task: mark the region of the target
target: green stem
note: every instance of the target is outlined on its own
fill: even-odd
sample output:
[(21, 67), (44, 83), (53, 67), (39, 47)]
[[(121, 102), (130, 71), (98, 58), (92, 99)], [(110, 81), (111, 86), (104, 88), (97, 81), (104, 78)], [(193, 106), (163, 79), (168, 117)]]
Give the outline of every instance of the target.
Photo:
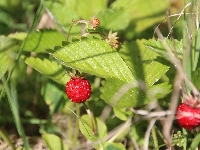
[(94, 121), (91, 111), (90, 111), (85, 103), (83, 103), (84, 107), (85, 107), (89, 117), (91, 121), (92, 128), (93, 134), (94, 136), (96, 133), (96, 131), (94, 125)]
[(35, 25), (40, 13), (42, 9), (42, 3), (43, 1), (41, 0), (40, 4), (36, 13), (36, 15), (33, 21), (33, 23), (28, 33), (26, 38), (22, 44), (18, 53), (16, 57), (15, 63), (13, 64), (6, 80), (4, 76), (2, 79), (2, 80), (4, 88), (1, 92), (0, 98), (1, 100), (5, 92), (6, 92), (10, 106), (15, 122), (15, 124), (17, 128), (19, 135), (22, 137), (25, 149), (28, 150), (30, 149), (29, 144), (26, 138), (21, 122), (20, 118), (19, 113), (18, 107), (15, 105), (18, 105), (17, 98), (17, 93), (13, 85), (11, 85), (11, 89), (9, 88), (8, 83), (9, 82), (13, 72), (15, 68), (18, 63), (20, 57), (22, 53), (26, 42), (29, 36)]
[(68, 43), (70, 33), (73, 26), (73, 21), (69, 28), (67, 35), (66, 40)]
[[(21, 122), (23, 123), (32, 124), (39, 124), (39, 125), (48, 123), (48, 121), (43, 119), (33, 118), (28, 119), (24, 118), (21, 118)], [(6, 122), (13, 123), (13, 117), (7, 116), (4, 117), (6, 118), (0, 117), (0, 122)]]
[[(77, 117), (76, 119), (76, 124), (75, 128), (74, 135), (72, 143), (72, 146), (75, 145), (77, 140), (78, 140), (79, 130), (79, 121)], [(80, 116), (80, 111), (79, 104), (76, 104), (76, 112), (77, 116)]]
[(18, 104), (16, 90), (15, 90), (13, 85), (11, 83), (11, 90), (9, 87), (6, 82), (5, 77), (2, 77), (2, 80), (5, 91), (7, 95), (10, 106), (12, 113), (15, 123), (17, 130), (20, 136), (21, 137), (22, 137), (24, 145), (26, 150), (29, 150), (30, 148), (24, 132), (23, 127), (21, 123), (20, 117), (19, 114)]
[(158, 141), (157, 137), (156, 132), (155, 126), (153, 126), (152, 131), (152, 135), (154, 144), (155, 150), (159, 150)]
[[(14, 70), (16, 65), (17, 65), (19, 59), (23, 51), (23, 49), (27, 40), (30, 35), (30, 34), (34, 27), (36, 23), (37, 19), (38, 17), (39, 19), (39, 15), (42, 9), (42, 5), (43, 1), (41, 0), (40, 4), (36, 13), (36, 15), (33, 21), (33, 23), (29, 31), (28, 32), (28, 33), (23, 43), (22, 42), (22, 46), (21, 46), (17, 56), (16, 57), (15, 63), (12, 65), (14, 66), (12, 66), (7, 78), (6, 83), (7, 84), (10, 79), (12, 74)], [(4, 94), (5, 90), (4, 87), (1, 92), (0, 99), (1, 100)]]
[(80, 121), (84, 127), (87, 133), (91, 140), (92, 142), (92, 138), (89, 133), (84, 123), (81, 119), (74, 111), (69, 108), (68, 108)]
[[(191, 47), (190, 40), (188, 36), (191, 36), (189, 35), (188, 34), (188, 18), (185, 13), (185, 12), (184, 10), (184, 14), (183, 29), (183, 64), (182, 62), (184, 71), (189, 79), (191, 79), (191, 57), (192, 59), (191, 55), (192, 57), (191, 52)], [(187, 83), (186, 85), (186, 89), (187, 93), (191, 93), (189, 92), (191, 91), (189, 86), (188, 85)], [(190, 32), (189, 34), (191, 34)]]
[(11, 141), (6, 134), (7, 133), (4, 133), (1, 129), (0, 132), (0, 137), (2, 137), (6, 143), (10, 146), (12, 150), (15, 150), (15, 148)]
[(72, 115), (69, 115), (68, 120), (68, 128), (72, 128), (72, 130), (68, 130), (68, 131), (67, 135), (68, 139), (72, 139), (73, 127), (73, 119)]

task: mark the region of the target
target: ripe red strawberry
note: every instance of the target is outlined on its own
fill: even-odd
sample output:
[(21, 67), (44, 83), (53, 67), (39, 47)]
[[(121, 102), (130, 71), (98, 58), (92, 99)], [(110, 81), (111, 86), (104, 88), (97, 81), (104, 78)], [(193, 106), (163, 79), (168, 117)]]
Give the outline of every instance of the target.
[(71, 77), (70, 81), (68, 83), (67, 81), (66, 88), (66, 93), (69, 99), (73, 102), (78, 103), (82, 103), (86, 101), (86, 100), (90, 98), (91, 92), (91, 86), (88, 80), (84, 79), (85, 78)]
[(194, 108), (189, 105), (188, 105), (184, 103), (183, 103), (179, 105), (177, 109), (177, 113), (176, 116), (177, 120), (180, 125), (181, 126), (186, 129), (190, 130), (196, 127), (200, 124), (200, 109), (198, 108)]

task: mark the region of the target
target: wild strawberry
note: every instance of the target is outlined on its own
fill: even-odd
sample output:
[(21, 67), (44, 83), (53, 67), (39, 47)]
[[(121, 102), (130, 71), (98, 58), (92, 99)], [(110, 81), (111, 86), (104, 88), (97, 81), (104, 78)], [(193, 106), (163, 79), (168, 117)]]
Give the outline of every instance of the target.
[(91, 29), (95, 29), (94, 30), (98, 28), (100, 24), (100, 20), (97, 18), (95, 17), (91, 19), (89, 23)]
[(73, 102), (78, 103), (82, 103), (86, 101), (86, 100), (90, 98), (91, 92), (91, 86), (88, 80), (84, 79), (85, 78), (71, 77), (70, 81), (68, 83), (67, 81), (66, 88), (66, 93), (69, 99)]
[(177, 113), (176, 116), (177, 120), (180, 125), (181, 126), (186, 129), (190, 130), (196, 127), (200, 124), (200, 109), (198, 108), (194, 108), (189, 105), (188, 105), (184, 103), (183, 103), (179, 105), (177, 109)]

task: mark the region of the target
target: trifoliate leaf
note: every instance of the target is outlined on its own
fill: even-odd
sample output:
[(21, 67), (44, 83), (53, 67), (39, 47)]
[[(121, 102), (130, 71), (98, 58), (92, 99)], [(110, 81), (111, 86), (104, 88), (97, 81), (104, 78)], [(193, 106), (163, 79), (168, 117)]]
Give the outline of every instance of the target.
[(24, 57), (25, 61), (25, 63), (29, 65), (35, 69), (42, 74), (46, 75), (47, 76), (52, 79), (58, 83), (64, 85), (65, 87), (66, 82), (70, 80), (69, 79), (70, 77), (66, 74), (66, 70), (61, 66), (63, 65), (60, 65), (56, 62), (55, 61), (51, 61), (47, 59), (41, 60), (43, 59), (32, 57), (28, 57), (30, 58)]
[(62, 62), (65, 66), (73, 68), (82, 72), (98, 76), (105, 78), (115, 78), (124, 81), (129, 82), (133, 80), (134, 80), (134, 78), (130, 70), (126, 64), (115, 49), (111, 48), (108, 43), (99, 39), (95, 38), (91, 39), (84, 38), (79, 41), (73, 41), (73, 42), (63, 46), (64, 47), (57, 47), (53, 50), (48, 50), (49, 53)]
[[(119, 51), (119, 53), (128, 66), (134, 76), (136, 80), (132, 80), (132, 82), (128, 82), (120, 80), (112, 79), (107, 79), (103, 82), (103, 86), (101, 89), (102, 94), (101, 97), (105, 102), (113, 106), (119, 107), (120, 108), (133, 107), (146, 104), (150, 102), (150, 99), (146, 98), (145, 93), (140, 87), (144, 87), (145, 84), (148, 91), (149, 88), (150, 90), (152, 85), (156, 82), (168, 71), (169, 67), (157, 61), (157, 56), (160, 56), (147, 48), (141, 41), (137, 40), (138, 41), (133, 41), (129, 43), (126, 42)], [(160, 86), (160, 91), (161, 93), (155, 93), (155, 94), (160, 99), (159, 95), (163, 92), (162, 88), (163, 89), (161, 85)], [(170, 85), (168, 88), (168, 86), (165, 88), (169, 89), (166, 94), (170, 91)]]

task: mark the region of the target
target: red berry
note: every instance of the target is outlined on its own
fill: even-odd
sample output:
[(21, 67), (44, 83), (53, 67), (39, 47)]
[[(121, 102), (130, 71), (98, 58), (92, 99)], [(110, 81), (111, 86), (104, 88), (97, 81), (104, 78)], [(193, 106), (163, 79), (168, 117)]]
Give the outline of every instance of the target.
[(91, 29), (97, 29), (100, 24), (100, 20), (97, 18), (95, 17), (91, 19), (89, 23), (91, 24), (89, 25), (93, 28)]
[(186, 129), (190, 130), (198, 126), (200, 122), (200, 109), (198, 108), (194, 108), (189, 105), (183, 103), (179, 105), (177, 109), (177, 113), (176, 116), (177, 120), (180, 125), (181, 126)]
[(90, 98), (91, 92), (91, 86), (88, 80), (87, 80), (83, 78), (81, 78), (71, 77), (70, 81), (68, 83), (67, 81), (66, 88), (66, 93), (69, 99), (73, 102), (78, 103), (82, 103), (86, 101), (86, 100)]

